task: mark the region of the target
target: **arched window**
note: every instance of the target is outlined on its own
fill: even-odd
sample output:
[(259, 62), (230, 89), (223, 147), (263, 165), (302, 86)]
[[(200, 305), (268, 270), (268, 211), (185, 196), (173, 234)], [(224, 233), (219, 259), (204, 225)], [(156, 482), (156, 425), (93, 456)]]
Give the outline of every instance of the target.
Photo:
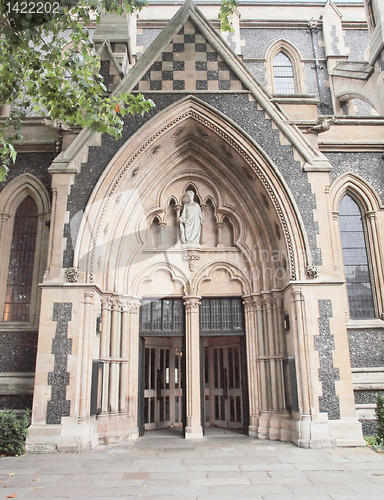
[(38, 224), (38, 208), (31, 196), (27, 196), (20, 204), (17, 209), (14, 222), (10, 256), (9, 260), (4, 309), (3, 321), (18, 322), (29, 322), (30, 318), (30, 309), (34, 267), (36, 240)]
[(362, 213), (359, 206), (351, 196), (347, 194), (342, 199), (339, 205), (339, 223), (346, 281), (347, 285), (350, 314), (351, 319), (362, 319), (375, 317), (375, 313), (367, 252), (367, 246), (362, 217)]
[(290, 94), (295, 93), (295, 80), (293, 68), (293, 65), (289, 57), (283, 52), (279, 52), (275, 57), (273, 61), (274, 87), (274, 92), (281, 94)]

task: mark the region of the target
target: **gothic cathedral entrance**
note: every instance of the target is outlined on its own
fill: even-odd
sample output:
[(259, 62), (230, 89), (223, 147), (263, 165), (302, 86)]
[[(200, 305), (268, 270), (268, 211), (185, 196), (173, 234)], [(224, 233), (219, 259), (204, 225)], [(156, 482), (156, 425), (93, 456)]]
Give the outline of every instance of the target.
[[(215, 426), (217, 427), (246, 430), (248, 426), (248, 401), (246, 371), (245, 334), (241, 298), (214, 298), (201, 300), (200, 315), (200, 357), (201, 389), (201, 422), (203, 429)], [(185, 428), (185, 400), (188, 396), (185, 392), (185, 362), (186, 354), (183, 299), (170, 299), (145, 299), (142, 304), (140, 319), (140, 361), (139, 388), (140, 398), (139, 411), (140, 433), (150, 430), (166, 428)]]

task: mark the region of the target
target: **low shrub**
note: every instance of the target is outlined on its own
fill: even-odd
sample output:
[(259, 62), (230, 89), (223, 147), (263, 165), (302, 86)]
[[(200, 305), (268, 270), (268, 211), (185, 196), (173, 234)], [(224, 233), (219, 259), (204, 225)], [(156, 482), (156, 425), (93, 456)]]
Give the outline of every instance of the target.
[(25, 442), (28, 430), (29, 422), (29, 411), (28, 409), (20, 416), (11, 411), (0, 411), (0, 455), (11, 456), (18, 456), (25, 453)]
[(377, 436), (378, 442), (384, 442), (384, 398), (381, 393), (380, 391), (377, 395), (377, 399), (375, 411), (376, 416), (377, 420)]

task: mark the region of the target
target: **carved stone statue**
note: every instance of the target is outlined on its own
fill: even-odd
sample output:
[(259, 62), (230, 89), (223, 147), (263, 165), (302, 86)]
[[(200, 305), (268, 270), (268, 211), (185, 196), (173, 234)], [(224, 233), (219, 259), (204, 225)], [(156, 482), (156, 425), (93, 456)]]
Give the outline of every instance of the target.
[(184, 204), (180, 219), (180, 232), (181, 242), (184, 244), (198, 245), (200, 242), (201, 227), (203, 222), (203, 218), (201, 209), (199, 204), (194, 201), (194, 191), (187, 191), (186, 194), (189, 200)]

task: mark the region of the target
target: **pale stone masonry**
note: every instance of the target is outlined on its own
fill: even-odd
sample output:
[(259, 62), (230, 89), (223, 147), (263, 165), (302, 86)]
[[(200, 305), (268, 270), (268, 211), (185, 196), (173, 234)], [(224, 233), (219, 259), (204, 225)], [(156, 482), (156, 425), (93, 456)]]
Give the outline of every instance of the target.
[[(363, 434), (375, 433), (374, 405), (377, 392), (384, 389), (383, 156), (384, 152), (383, 7), (379, 0), (346, 3), (319, 0), (306, 4), (284, 1), (242, 1), (233, 17), (233, 34), (221, 34), (218, 19), (219, 2), (169, 2), (152, 0), (138, 16), (103, 16), (94, 33), (95, 49), (102, 59), (101, 70), (110, 92), (142, 93), (157, 104), (147, 115), (126, 117), (122, 138), (117, 141), (87, 129), (68, 131), (61, 139), (37, 117), (26, 120), (26, 139), (6, 182), (0, 185), (0, 320), (1, 352), (0, 405), (20, 411), (26, 406), (32, 407), (32, 421), (27, 441), (28, 451), (80, 451), (121, 439), (134, 439), (154, 429), (179, 430), (187, 440), (200, 440), (215, 427), (235, 429), (255, 439), (291, 441), (300, 447), (363, 446)], [(180, 218), (190, 190), (203, 218), (199, 242), (183, 244), (180, 238)], [(23, 201), (30, 196), (36, 205), (37, 236), (23, 241), (16, 220), (27, 226), (32, 215), (23, 213)], [(23, 253), (27, 241), (34, 258), (27, 266)]]

